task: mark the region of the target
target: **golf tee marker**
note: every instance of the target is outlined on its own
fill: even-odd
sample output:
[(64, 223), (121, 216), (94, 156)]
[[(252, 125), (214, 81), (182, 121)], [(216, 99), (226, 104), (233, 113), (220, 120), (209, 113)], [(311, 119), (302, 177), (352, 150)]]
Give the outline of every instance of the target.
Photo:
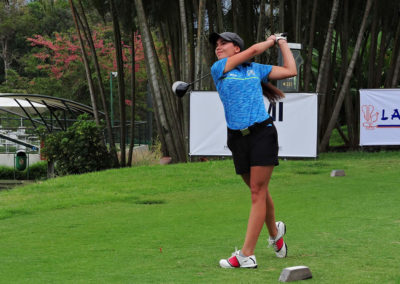
[(279, 281), (282, 282), (288, 282), (302, 280), (313, 278), (310, 269), (306, 266), (295, 266), (293, 267), (288, 267), (283, 269), (280, 276)]
[(329, 175), (332, 177), (346, 176), (345, 175), (345, 171), (343, 170), (332, 170), (331, 174)]

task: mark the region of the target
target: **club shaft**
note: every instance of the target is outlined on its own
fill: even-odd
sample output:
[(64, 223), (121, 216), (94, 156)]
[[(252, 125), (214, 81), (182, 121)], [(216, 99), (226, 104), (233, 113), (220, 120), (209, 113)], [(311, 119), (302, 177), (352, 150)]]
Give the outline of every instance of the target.
[(212, 74), (210, 73), (207, 74), (203, 76), (198, 79), (197, 79), (192, 82), (188, 84), (191, 85), (192, 85), (197, 82), (205, 78), (206, 77), (210, 76)]

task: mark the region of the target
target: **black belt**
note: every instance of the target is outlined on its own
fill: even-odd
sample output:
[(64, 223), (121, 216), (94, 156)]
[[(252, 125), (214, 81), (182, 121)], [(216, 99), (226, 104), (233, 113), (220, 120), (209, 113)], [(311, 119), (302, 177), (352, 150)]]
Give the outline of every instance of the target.
[(265, 127), (266, 125), (273, 124), (273, 120), (272, 117), (270, 117), (266, 120), (258, 123), (256, 123), (246, 128), (238, 130), (233, 130), (229, 128), (228, 127), (228, 132), (235, 135), (245, 136), (251, 134), (249, 133), (253, 133), (257, 132)]

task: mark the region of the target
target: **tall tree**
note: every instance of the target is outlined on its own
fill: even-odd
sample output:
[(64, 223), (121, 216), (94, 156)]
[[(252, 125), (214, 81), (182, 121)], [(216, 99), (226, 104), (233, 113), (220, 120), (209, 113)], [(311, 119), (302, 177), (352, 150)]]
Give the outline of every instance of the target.
[(321, 128), (323, 117), (326, 115), (325, 110), (326, 99), (327, 81), (327, 77), (329, 73), (329, 67), (331, 55), (332, 42), (334, 27), (338, 11), (339, 5), (339, 0), (334, 0), (332, 5), (331, 14), (329, 21), (329, 25), (326, 37), (323, 51), (320, 65), (319, 70), (318, 80), (317, 82), (316, 91), (321, 97), (318, 123), (319, 121), (319, 131)]
[(7, 82), (8, 76), (8, 72), (11, 68), (11, 62), (15, 59), (15, 55), (11, 46), (11, 43), (18, 29), (20, 16), (22, 14), (22, 10), (16, 1), (2, 1), (0, 4), (0, 43), (1, 51), (0, 56), (3, 61), (5, 82)]
[(260, 42), (265, 36), (265, 6), (266, 0), (261, 0), (260, 5), (260, 17), (259, 15), (258, 20), (257, 33), (256, 42)]
[(326, 130), (321, 141), (320, 147), (320, 151), (326, 151), (329, 144), (329, 140), (333, 129), (335, 127), (336, 123), (343, 101), (345, 95), (348, 89), (353, 72), (356, 61), (358, 57), (364, 33), (367, 25), (367, 21), (371, 8), (372, 4), (372, 0), (367, 0), (361, 26), (358, 35), (356, 43), (350, 63), (345, 76), (343, 84), (340, 91), (338, 99), (337, 99), (335, 107)]
[(136, 104), (136, 89), (135, 62), (135, 40), (136, 34), (134, 30), (132, 28), (131, 35), (131, 118), (130, 123), (131, 127), (130, 132), (130, 142), (128, 156), (128, 160), (127, 165), (130, 166), (132, 165), (132, 159), (134, 146), (135, 130), (135, 126)]
[(378, 0), (373, 0), (373, 16), (371, 34), (369, 53), (368, 79), (368, 88), (374, 88), (375, 86), (375, 78), (376, 62), (376, 58), (378, 34), (379, 33), (378, 29), (379, 13), (378, 4)]
[[(400, 21), (397, 21), (397, 27), (395, 35), (393, 39), (394, 44), (390, 63), (386, 78), (385, 85), (386, 88), (392, 87), (394, 79), (395, 81), (394, 74), (396, 66), (396, 62), (398, 58), (399, 55), (400, 57)], [(400, 15), (400, 10), (399, 13)]]
[[(114, 136), (112, 130), (111, 122), (106, 100), (101, 70), (99, 63), (95, 46), (93, 40), (93, 38), (82, 2), (81, 0), (78, 0), (82, 21), (80, 21), (83, 29), (86, 41), (88, 43), (92, 57), (93, 64), (95, 68), (98, 87), (100, 98), (102, 103), (103, 111), (105, 118), (108, 140), (109, 138), (110, 152), (111, 156), (113, 159), (113, 164), (115, 167), (119, 166), (119, 162), (115, 145)], [(80, 18), (79, 13), (76, 13), (76, 17), (79, 19)]]
[[(195, 76), (196, 78), (200, 78), (202, 76), (201, 72), (202, 68), (202, 60), (203, 51), (202, 53), (203, 41), (204, 22), (205, 14), (205, 4), (206, 0), (199, 0), (198, 18), (197, 23), (198, 21), (196, 46), (195, 59)], [(194, 86), (196, 90), (200, 89), (200, 81), (197, 81)]]
[(296, 31), (296, 42), (299, 43), (301, 42), (301, 24), (302, 4), (301, 0), (296, 0)]
[[(266, 5), (266, 0), (261, 0), (260, 5), (260, 13), (258, 21), (257, 31), (256, 42), (261, 42), (265, 36), (265, 21), (266, 15), (265, 17)], [(256, 57), (256, 61), (260, 62), (261, 56), (262, 55), (260, 55)]]
[(81, 28), (78, 22), (77, 13), (76, 7), (75, 6), (73, 2), (73, 0), (69, 0), (70, 5), (75, 25), (76, 30), (77, 32), (81, 50), (83, 60), (85, 68), (91, 101), (94, 115), (97, 125), (101, 124), (100, 123), (97, 105), (97, 97), (95, 91), (94, 93), (94, 89), (92, 77), (92, 71), (91, 71), (89, 62), (86, 50), (81, 33)]
[(181, 40), (182, 46), (183, 55), (182, 66), (182, 79), (186, 82), (189, 78), (189, 47), (188, 30), (188, 26), (186, 14), (186, 10), (185, 1), (183, 0), (179, 0), (179, 7), (181, 24), (182, 42)]
[[(400, 69), (400, 22), (398, 22), (398, 25), (396, 35), (394, 39), (395, 44), (395, 48), (392, 53), (392, 59), (393, 57), (392, 64), (394, 65), (392, 78), (390, 86), (392, 88), (398, 87), (399, 83)], [(398, 15), (400, 15), (400, 7), (399, 10)]]
[(318, 0), (313, 0), (313, 6), (311, 16), (311, 22), (310, 29), (309, 40), (307, 48), (307, 55), (305, 59), (304, 70), (304, 89), (307, 93), (309, 91), (311, 76), (312, 59), (313, 53), (314, 42), (315, 26), (316, 19), (317, 9)]
[[(341, 28), (340, 39), (341, 61), (341, 65), (340, 72), (339, 76), (337, 80), (337, 93), (339, 93), (342, 81), (345, 74), (348, 63), (348, 54), (350, 21), (349, 16), (350, 16), (349, 7), (349, 0), (344, 0), (342, 9), (343, 11), (341, 21), (342, 25)], [(356, 115), (354, 112), (353, 100), (351, 95), (347, 93), (345, 96), (345, 120), (347, 125), (348, 139), (347, 138), (348, 143), (351, 148), (356, 148), (356, 130), (355, 119)]]
[(120, 119), (120, 149), (121, 155), (120, 160), (120, 164), (123, 168), (126, 164), (126, 123), (125, 100), (125, 81), (123, 61), (122, 57), (122, 53), (121, 34), (119, 22), (119, 18), (115, 2), (114, 0), (109, 0), (111, 14), (112, 18), (114, 34), (114, 40), (118, 74), (117, 76), (118, 80), (119, 107)]
[(186, 161), (186, 155), (182, 123), (182, 114), (177, 112), (177, 104), (176, 99), (172, 93), (163, 76), (160, 64), (155, 50), (153, 38), (149, 28), (142, 0), (135, 0), (135, 5), (138, 17), (138, 21), (144, 47), (146, 62), (146, 67), (154, 103), (154, 108), (156, 116), (156, 120), (159, 133), (159, 138), (164, 146), (164, 155), (170, 155), (174, 162)]
[(285, 0), (279, 0), (279, 29), (281, 32), (285, 31)]
[(220, 33), (224, 31), (223, 16), (222, 3), (221, 1), (223, 0), (216, 0), (215, 3), (216, 1), (217, 17), (217, 32)]

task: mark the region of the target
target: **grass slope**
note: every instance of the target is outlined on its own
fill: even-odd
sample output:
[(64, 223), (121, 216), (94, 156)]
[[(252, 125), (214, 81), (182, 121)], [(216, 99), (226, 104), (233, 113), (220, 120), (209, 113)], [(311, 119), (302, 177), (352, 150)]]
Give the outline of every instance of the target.
[[(270, 188), (275, 204), (277, 218), (286, 222), (288, 230), (285, 240), (289, 248), (289, 257), (277, 260), (272, 249), (267, 247), (267, 230), (263, 230), (256, 251), (259, 268), (255, 270), (223, 270), (218, 267), (219, 258), (229, 257), (235, 246), (242, 246), (250, 205), (250, 195), (239, 177), (234, 175), (231, 161), (227, 161), (129, 168), (54, 179), (38, 184), (0, 192), (0, 283), (226, 283), (266, 283), (277, 282), (282, 269), (289, 266), (308, 265), (314, 277), (306, 283), (400, 283), (400, 267), (398, 255), (400, 251), (399, 177), (400, 152), (383, 152), (379, 153), (356, 153), (324, 154), (317, 160), (282, 161), (274, 172)], [(332, 169), (345, 169), (346, 177), (330, 178)]]

